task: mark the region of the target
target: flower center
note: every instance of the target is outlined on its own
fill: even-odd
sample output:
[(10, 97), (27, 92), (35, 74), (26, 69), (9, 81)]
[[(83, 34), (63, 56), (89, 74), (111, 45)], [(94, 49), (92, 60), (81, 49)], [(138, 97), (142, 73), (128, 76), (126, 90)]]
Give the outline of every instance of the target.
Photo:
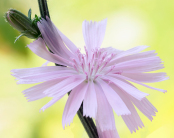
[[(85, 46), (85, 52), (87, 53), (83, 54), (81, 53), (79, 49), (76, 53), (78, 57), (78, 59), (76, 59), (72, 58), (72, 64), (75, 70), (79, 73), (85, 74), (86, 76), (86, 80), (89, 81), (95, 81), (96, 78), (102, 75), (106, 75), (107, 74), (113, 70), (115, 66), (113, 66), (107, 67), (107, 66), (110, 61), (112, 60), (115, 55), (116, 54), (112, 54), (114, 53), (109, 54), (103, 49), (97, 49), (89, 51), (88, 51)], [(106, 70), (105, 67), (106, 67), (108, 68)], [(92, 53), (89, 53), (90, 52)]]

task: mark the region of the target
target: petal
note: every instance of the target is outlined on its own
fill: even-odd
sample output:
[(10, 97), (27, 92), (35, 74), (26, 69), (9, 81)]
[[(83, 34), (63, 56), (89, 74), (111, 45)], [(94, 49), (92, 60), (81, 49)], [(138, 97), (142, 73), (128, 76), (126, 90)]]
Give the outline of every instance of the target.
[[(116, 129), (112, 130), (101, 131), (100, 127), (99, 126), (97, 119), (95, 121), (96, 122), (97, 131), (98, 131), (99, 138), (120, 138)], [(115, 121), (115, 120), (112, 120)], [(113, 118), (114, 119), (114, 118)]]
[(152, 57), (157, 55), (157, 53), (153, 53), (156, 51), (152, 50), (154, 51), (148, 51), (139, 53), (131, 54), (133, 55), (128, 55), (118, 58), (113, 59), (108, 65), (109, 66), (114, 64), (118, 64), (119, 63), (128, 61), (132, 60), (145, 58)]
[(114, 54), (118, 54), (122, 52), (122, 50), (120, 50), (110, 47), (106, 47), (108, 48), (103, 48), (99, 49), (101, 50), (101, 52), (105, 53), (103, 52), (107, 52), (108, 55)]
[[(147, 117), (152, 121), (153, 118), (152, 117), (153, 115), (154, 117), (156, 113), (154, 112), (158, 112), (156, 108), (146, 99), (148, 98), (143, 98), (141, 101), (136, 99), (137, 98), (135, 98), (131, 96), (125, 92), (124, 95), (125, 93), (128, 98), (129, 96), (129, 98), (136, 107), (145, 115), (147, 116), (145, 117)], [(134, 87), (131, 83), (124, 81), (126, 83), (132, 86), (133, 87)]]
[(64, 46), (66, 45), (62, 45), (62, 47), (59, 47), (63, 50), (62, 51), (66, 52), (67, 56), (72, 57), (76, 56), (74, 55), (75, 51), (76, 53), (78, 49), (64, 34), (53, 24), (53, 23), (49, 18), (49, 17), (46, 16), (47, 21), (49, 26), (52, 26), (54, 30), (55, 36), (56, 34), (59, 38), (59, 34), (60, 36), (63, 41), (63, 43), (65, 43), (69, 50), (68, 51), (66, 47)]
[(123, 91), (115, 85), (114, 84), (110, 84), (111, 86), (118, 94), (122, 99), (128, 108), (131, 112), (131, 114), (129, 115), (122, 115), (122, 117), (125, 123), (129, 129), (132, 134), (133, 130), (135, 133), (137, 128), (138, 131), (138, 127), (142, 128), (144, 125), (139, 116), (132, 103), (130, 99), (130, 96)]
[(69, 77), (66, 79), (65, 79), (59, 83), (49, 89), (43, 92), (46, 94), (51, 97), (57, 97), (57, 96), (59, 97), (65, 94), (70, 91), (81, 83), (85, 80), (85, 77), (82, 75), (74, 75), (76, 76)]
[(79, 50), (78, 49), (73, 42), (66, 37), (61, 31), (57, 28), (58, 31), (60, 36), (61, 36), (61, 37), (63, 41), (70, 50), (71, 51), (73, 52), (71, 53), (75, 53)]
[(42, 65), (43, 67), (48, 65), (50, 62), (51, 61), (47, 61), (43, 64)]
[(119, 62), (121, 63), (116, 64), (114, 70), (112, 72), (118, 71), (127, 72), (144, 72), (153, 71), (158, 69), (158, 67), (162, 67), (161, 68), (163, 67), (161, 63), (162, 63), (161, 59), (159, 57), (155, 56), (152, 57), (144, 58), (143, 58), (131, 60), (129, 61), (130, 60), (123, 62)]
[(78, 86), (72, 90), (69, 96), (65, 106), (63, 115), (62, 122), (63, 127), (65, 127), (65, 125), (70, 124), (79, 108), (80, 108), (80, 104), (81, 105), (87, 91), (88, 85), (88, 83), (84, 82), (82, 83)]
[(30, 100), (28, 101), (32, 101), (40, 99), (45, 97), (48, 96), (43, 93), (43, 92), (53, 86), (61, 81), (60, 79), (58, 80), (54, 80), (45, 82), (34, 86), (29, 88), (29, 89), (24, 90), (23, 92), (25, 96), (26, 97), (28, 97), (26, 98)]
[(105, 95), (101, 87), (98, 83), (95, 83), (94, 87), (95, 85), (95, 87), (97, 99), (97, 114), (96, 118), (98, 123), (98, 126), (102, 132), (105, 131), (109, 130), (113, 130), (117, 129), (115, 127), (115, 122), (113, 112), (111, 107), (107, 100)]
[(39, 38), (29, 45), (28, 46), (33, 53), (34, 51), (34, 53), (42, 58), (43, 58), (51, 62), (56, 63), (62, 65), (68, 66), (72, 66), (69, 61), (70, 60), (67, 60), (55, 54), (53, 54), (47, 50), (46, 46), (42, 38), (39, 37)]
[(65, 67), (59, 66), (46, 66), (42, 67), (29, 68), (21, 69), (14, 69), (10, 71), (14, 74), (11, 74), (20, 78), (24, 78), (25, 77), (38, 75), (45, 74), (53, 72), (61, 72), (62, 74), (62, 71), (65, 71), (65, 73), (72, 73), (72, 74), (76, 72), (76, 71), (73, 70), (73, 69)]
[(137, 81), (145, 83), (150, 83), (163, 81), (168, 79), (168, 78), (165, 72), (155, 73), (144, 73), (136, 72), (132, 72), (124, 73), (123, 71), (122, 75), (129, 78), (134, 80)]
[(114, 59), (116, 59), (129, 55), (138, 53), (142, 51), (148, 47), (149, 46), (138, 46), (133, 48), (132, 48), (128, 50), (122, 52), (117, 55), (116, 55)]
[(158, 112), (156, 108), (146, 99), (148, 98), (144, 98), (140, 101), (139, 101), (136, 99), (131, 97), (130, 96), (131, 100), (136, 107), (150, 120), (151, 120), (152, 122), (153, 118), (152, 116), (156, 116), (156, 112)]
[(101, 87), (110, 105), (119, 117), (119, 115), (126, 115), (130, 114), (130, 112), (126, 105), (125, 104), (117, 93), (117, 92), (112, 89), (107, 83), (100, 79), (97, 80), (97, 81)]
[[(61, 78), (65, 78), (76, 75), (78, 74), (74, 71), (65, 67), (61, 68), (66, 70), (59, 70), (59, 66), (58, 68), (54, 66), (55, 67), (42, 67), (26, 69), (20, 69), (12, 70), (13, 74), (11, 74), (19, 80), (17, 83), (20, 84), (28, 84), (42, 82), (56, 79)], [(55, 70), (58, 69), (57, 71)]]
[(40, 111), (43, 110), (43, 111), (54, 104), (55, 103), (64, 96), (64, 95), (59, 97), (55, 97), (49, 102), (40, 109)]
[[(82, 27), (83, 31), (83, 35), (86, 46), (88, 51), (89, 51), (88, 53), (90, 54), (91, 52), (92, 49), (100, 48), (101, 45), (103, 41), (105, 33), (107, 21), (107, 19), (103, 20), (99, 22), (93, 22), (91, 21), (89, 22), (85, 20), (83, 23)], [(90, 55), (88, 55), (90, 56), (92, 55)]]
[(47, 16), (47, 21), (44, 19), (43, 19), (39, 22), (37, 23), (40, 30), (43, 38), (47, 45), (53, 53), (58, 55), (68, 60), (72, 55), (72, 54), (67, 48), (64, 44), (58, 32), (56, 27), (55, 26), (50, 20)]
[(102, 79), (109, 80), (121, 89), (125, 91), (125, 92), (139, 100), (140, 100), (148, 95), (149, 95), (149, 94), (142, 92), (137, 89), (131, 85), (130, 85), (127, 83), (126, 83), (123, 81), (119, 79), (113, 78), (115, 77), (108, 76), (104, 77), (103, 75), (102, 78)]
[(93, 81), (91, 82), (90, 80), (88, 83), (88, 87), (83, 103), (83, 116), (89, 117), (87, 116), (95, 118), (96, 117), (97, 109), (97, 101), (96, 94)]
[(112, 74), (112, 77), (118, 78), (126, 80), (139, 84), (148, 88), (160, 91), (165, 93), (166, 92), (168, 91), (161, 89), (152, 87), (147, 85), (140, 82), (127, 77), (120, 75), (116, 74)]

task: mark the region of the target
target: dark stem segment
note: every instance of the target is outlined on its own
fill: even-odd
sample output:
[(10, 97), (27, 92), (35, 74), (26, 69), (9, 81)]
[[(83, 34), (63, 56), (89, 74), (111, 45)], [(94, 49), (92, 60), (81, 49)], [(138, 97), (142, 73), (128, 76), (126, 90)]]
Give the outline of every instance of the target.
[(49, 12), (47, 4), (47, 0), (38, 0), (39, 7), (41, 16), (42, 18), (46, 19), (46, 15), (47, 16), (50, 18)]
[[(87, 117), (83, 116), (83, 103), (82, 103), (77, 113), (79, 118), (87, 133), (89, 137), (90, 138), (98, 138), (98, 135), (96, 127), (92, 119), (92, 118)], [(49, 12), (47, 4), (47, 1), (45, 0), (38, 0), (39, 7), (41, 16), (42, 18), (46, 19), (46, 15), (47, 16), (50, 18)], [(62, 66), (64, 65), (54, 64), (57, 66)], [(52, 53), (54, 53), (51, 50), (49, 51)], [(68, 96), (70, 93), (69, 91)]]
[[(87, 133), (89, 137), (90, 138), (99, 138), (98, 135), (96, 127), (92, 119), (93, 118), (83, 116), (83, 103), (82, 103), (78, 111), (77, 110), (77, 114), (79, 118)], [(70, 95), (70, 92), (68, 92), (68, 95)]]
[(77, 113), (79, 118), (81, 121), (81, 122), (83, 125), (89, 137), (90, 138), (98, 138), (98, 135), (96, 127), (92, 119), (93, 118), (83, 116), (83, 103), (82, 103)]

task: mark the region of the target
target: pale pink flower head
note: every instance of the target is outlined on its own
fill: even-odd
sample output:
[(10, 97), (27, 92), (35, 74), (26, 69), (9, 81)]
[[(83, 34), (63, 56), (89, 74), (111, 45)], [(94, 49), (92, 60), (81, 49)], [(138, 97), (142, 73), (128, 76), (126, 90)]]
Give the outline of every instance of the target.
[[(69, 92), (71, 92), (66, 103), (63, 115), (62, 123), (64, 127), (72, 122), (74, 117), (83, 101), (83, 112), (84, 116), (94, 117), (96, 123), (98, 132), (100, 138), (115, 138), (119, 136), (116, 130), (113, 109), (117, 115), (122, 117), (128, 128), (132, 132), (144, 126), (134, 107), (135, 106), (146, 116), (151, 120), (157, 110), (146, 98), (148, 94), (141, 91), (131, 84), (130, 82), (136, 83), (155, 90), (166, 92), (165, 90), (154, 88), (143, 83), (150, 83), (162, 81), (167, 79), (166, 73), (146, 73), (149, 72), (164, 68), (161, 60), (154, 51), (140, 52), (147, 48), (147, 46), (140, 46), (124, 51), (115, 49), (111, 47), (105, 48), (100, 48), (105, 34), (107, 20), (103, 20), (99, 22), (83, 21), (83, 34), (85, 42), (85, 52), (83, 55), (80, 51), (65, 35), (56, 28), (49, 18), (46, 20), (42, 19), (38, 26), (41, 32), (43, 38), (36, 40), (28, 46), (35, 54), (49, 61), (64, 66), (44, 66), (35, 68), (23, 69), (18, 69), (12, 70), (13, 75), (18, 79), (18, 84), (29, 84), (43, 82), (26, 90), (22, 91), (29, 101), (37, 100), (46, 97), (52, 97), (51, 101), (40, 109), (44, 110), (56, 102)], [(45, 45), (47, 45), (53, 53), (49, 52)]]

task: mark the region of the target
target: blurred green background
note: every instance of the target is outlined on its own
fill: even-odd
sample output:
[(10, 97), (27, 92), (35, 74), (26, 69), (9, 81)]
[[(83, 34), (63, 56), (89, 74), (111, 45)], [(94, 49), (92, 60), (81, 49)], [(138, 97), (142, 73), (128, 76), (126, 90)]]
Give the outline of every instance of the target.
[[(118, 131), (121, 138), (174, 138), (174, 84), (174, 17), (174, 1), (172, 0), (121, 0), (54, 0), (48, 0), (48, 4), (51, 17), (52, 20), (58, 28), (74, 42), (79, 48), (84, 46), (84, 43), (82, 33), (82, 24), (83, 20), (94, 20), (98, 21), (107, 18), (108, 20), (107, 28), (105, 38), (102, 46), (105, 47), (111, 46), (115, 48), (125, 50), (140, 45), (146, 45), (151, 46), (146, 50), (155, 50), (164, 62), (165, 67), (166, 68), (160, 71), (165, 72), (170, 76), (170, 80), (149, 85), (169, 91), (165, 94), (139, 86), (140, 90), (151, 94), (147, 97), (158, 110), (157, 115), (151, 123), (140, 111), (139, 114), (144, 123), (145, 127), (131, 134), (121, 118), (115, 114), (115, 120)], [(45, 61), (35, 55), (25, 47), (34, 40), (31, 40), (22, 36), (15, 44), (14, 39), (20, 34), (6, 23), (3, 16), (6, 11), (10, 8), (17, 9), (27, 15), (29, 8), (32, 8), (32, 16), (33, 18), (35, 13), (39, 15), (37, 0), (1, 0), (0, 3), (0, 138), (87, 138), (87, 135), (76, 114), (71, 126), (66, 127), (64, 131), (61, 123), (63, 111), (67, 97), (65, 97), (45, 111), (40, 113), (39, 109), (51, 99), (47, 98), (33, 102), (27, 102), (27, 101), (21, 92), (25, 89), (30, 87), (33, 85), (16, 85), (15, 80), (10, 74), (10, 69), (38, 67), (42, 65)]]

